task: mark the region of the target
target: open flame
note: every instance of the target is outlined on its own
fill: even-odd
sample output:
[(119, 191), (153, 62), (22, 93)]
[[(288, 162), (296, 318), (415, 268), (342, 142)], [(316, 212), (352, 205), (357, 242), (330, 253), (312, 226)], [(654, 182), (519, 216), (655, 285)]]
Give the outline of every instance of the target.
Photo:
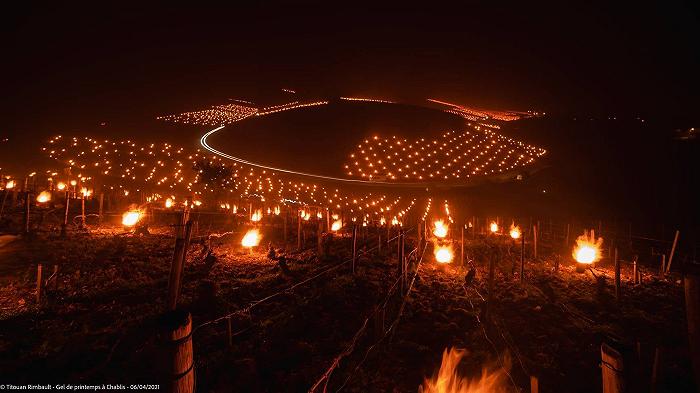
[(574, 258), (578, 263), (587, 264), (591, 264), (600, 260), (602, 256), (601, 251), (601, 247), (604, 239), (600, 237), (596, 240), (594, 233), (591, 231), (590, 237), (584, 230), (584, 233), (576, 239), (576, 245), (573, 250), (572, 254)]
[(433, 233), (436, 237), (441, 238), (443, 238), (447, 236), (448, 230), (448, 226), (446, 225), (445, 224), (443, 220), (438, 220), (434, 222), (434, 226)]
[(386, 221), (384, 217), (381, 217), (380, 220), (380, 225), (382, 225), (382, 226), (386, 224)]
[(519, 227), (512, 224), (510, 228), (510, 234), (511, 238), (515, 239), (519, 239), (521, 235), (521, 231)]
[(400, 226), (401, 224), (402, 223), (398, 220), (396, 216), (394, 216), (391, 222), (392, 226)]
[(61, 191), (65, 190), (66, 186), (66, 184), (62, 182), (58, 182), (56, 188), (57, 186), (57, 190)]
[(247, 247), (251, 248), (257, 246), (261, 240), (261, 236), (258, 230), (259, 229), (254, 229), (247, 231), (247, 232), (242, 239), (241, 244), (243, 247)]
[(434, 252), (435, 257), (437, 262), (442, 263), (451, 263), (452, 261), (454, 256), (452, 251), (450, 247), (444, 246), (436, 246)]
[(490, 225), (490, 230), (493, 234), (494, 233), (498, 232), (499, 228), (498, 224), (495, 222), (491, 222)]
[(252, 215), (251, 216), (251, 221), (254, 222), (259, 222), (262, 218), (262, 210), (258, 209), (259, 210), (254, 211)]
[(47, 191), (43, 191), (37, 196), (36, 201), (39, 203), (45, 203), (51, 200), (51, 193)]
[(341, 229), (342, 227), (342, 220), (336, 220), (332, 223), (331, 230), (333, 231), (337, 231)]
[(490, 367), (484, 366), (479, 377), (471, 378), (467, 378), (460, 375), (457, 369), (461, 360), (465, 356), (466, 351), (453, 348), (443, 350), (442, 364), (437, 374), (430, 379), (425, 379), (424, 383), (418, 389), (418, 393), (504, 393), (508, 392), (507, 375), (506, 371), (500, 367)]
[(170, 198), (167, 198), (165, 202), (165, 208), (169, 208), (168, 209), (173, 207), (175, 202), (174, 203), (174, 199)]
[(124, 213), (122, 217), (122, 224), (125, 226), (129, 227), (134, 226), (140, 221), (141, 217), (141, 212), (137, 210), (132, 210)]
[(14, 180), (10, 180), (6, 182), (5, 189), (9, 190), (14, 188), (16, 184)]
[(280, 207), (278, 206), (277, 205), (274, 209), (274, 214), (276, 215), (280, 215), (281, 211)]

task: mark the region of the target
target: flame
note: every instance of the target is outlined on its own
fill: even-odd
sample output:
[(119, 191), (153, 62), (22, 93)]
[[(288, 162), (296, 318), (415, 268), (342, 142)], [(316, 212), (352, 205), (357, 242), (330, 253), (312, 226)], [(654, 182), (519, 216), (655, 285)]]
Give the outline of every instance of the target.
[(449, 247), (443, 246), (436, 246), (435, 249), (434, 254), (437, 262), (442, 263), (451, 263), (454, 257), (452, 251)]
[(87, 189), (86, 187), (82, 187), (81, 189), (81, 193), (84, 198), (92, 195), (92, 191)]
[(493, 234), (494, 233), (498, 232), (499, 228), (498, 224), (495, 222), (491, 222), (490, 225), (490, 230)]
[(238, 209), (237, 205), (233, 205), (232, 211), (235, 215), (237, 213), (237, 209)]
[(165, 208), (171, 208), (174, 204), (174, 199), (171, 198), (167, 198), (165, 202)]
[(252, 229), (247, 232), (242, 239), (241, 244), (244, 247), (254, 247), (258, 245), (261, 239), (261, 236), (258, 230), (259, 229)]
[(380, 225), (385, 225), (386, 223), (386, 221), (384, 217), (381, 217), (380, 221)]
[(318, 212), (316, 216), (317, 216), (318, 219), (322, 219), (323, 217), (322, 213), (320, 212)]
[(447, 236), (448, 230), (448, 226), (446, 225), (445, 224), (443, 220), (438, 220), (434, 222), (434, 226), (433, 233), (436, 237), (441, 238), (443, 238)]
[(519, 239), (521, 235), (521, 231), (519, 227), (512, 224), (510, 230), (510, 234), (511, 238), (515, 239)]
[(51, 193), (47, 191), (43, 191), (37, 196), (36, 201), (39, 203), (45, 203), (51, 200)]
[(592, 232), (589, 238), (584, 230), (584, 233), (576, 239), (576, 245), (573, 250), (572, 254), (574, 258), (578, 263), (591, 264), (601, 259), (601, 247), (604, 239), (600, 236), (596, 241), (595, 236)]
[(398, 217), (394, 216), (391, 222), (392, 225), (394, 226), (401, 225), (401, 224), (397, 218)]
[(16, 183), (15, 182), (14, 180), (10, 180), (6, 183), (5, 188), (6, 189), (12, 189), (14, 188)]
[(65, 190), (66, 186), (66, 184), (62, 182), (58, 182), (60, 183), (57, 183), (57, 190), (61, 191)]
[[(419, 393), (508, 393), (507, 374), (503, 368), (497, 367), (483, 367), (480, 377), (472, 378), (466, 378), (460, 375), (457, 369), (461, 360), (465, 356), (466, 351), (453, 348), (443, 350), (442, 363), (438, 372), (432, 379), (425, 379), (424, 383), (418, 389)], [(507, 365), (510, 361), (506, 359)]]
[(333, 220), (337, 220), (339, 219), (339, 215), (337, 214), (332, 214), (332, 216), (331, 216)]
[(253, 222), (259, 222), (262, 218), (262, 210), (259, 209), (252, 213), (251, 220)]
[(276, 215), (280, 215), (281, 211), (280, 207), (278, 206), (277, 205), (274, 209), (274, 214)]
[(125, 226), (133, 226), (137, 224), (140, 220), (141, 218), (141, 212), (136, 210), (131, 210), (133, 211), (128, 211), (123, 214), (122, 219), (122, 224)]
[(70, 183), (71, 186), (75, 186), (77, 185), (77, 181), (75, 180), (71, 180)]
[(332, 231), (337, 231), (341, 229), (342, 227), (342, 220), (337, 220), (333, 222), (331, 228)]

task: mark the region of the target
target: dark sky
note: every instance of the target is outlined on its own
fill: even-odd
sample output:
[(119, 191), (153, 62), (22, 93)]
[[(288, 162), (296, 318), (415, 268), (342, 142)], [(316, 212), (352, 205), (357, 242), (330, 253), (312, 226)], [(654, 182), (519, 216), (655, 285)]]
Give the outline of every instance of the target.
[(0, 126), (76, 122), (82, 119), (159, 113), (199, 107), (230, 96), (253, 96), (285, 86), (314, 94), (364, 94), (409, 99), (437, 96), (477, 105), (571, 113), (621, 113), (684, 116), (698, 107), (699, 31), (697, 3), (659, 2), (655, 5), (582, 5), (560, 4), (489, 7), (473, 5), (413, 6), (405, 4), (378, 6), (357, 5), (345, 7), (268, 3), (263, 5), (195, 6), (150, 5), (105, 7), (100, 4), (75, 6), (64, 3), (3, 10), (2, 23), (3, 112)]

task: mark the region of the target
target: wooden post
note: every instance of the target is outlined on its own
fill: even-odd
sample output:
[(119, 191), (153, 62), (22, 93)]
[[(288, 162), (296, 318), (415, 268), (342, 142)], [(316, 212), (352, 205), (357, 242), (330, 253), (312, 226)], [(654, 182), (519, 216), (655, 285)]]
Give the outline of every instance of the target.
[(686, 315), (688, 330), (688, 334), (693, 371), (696, 384), (700, 385), (700, 271), (696, 268), (686, 274), (684, 280), (684, 288), (686, 308)]
[(461, 241), (460, 245), (461, 259), (461, 266), (464, 266), (464, 226), (462, 226), (461, 231)]
[(656, 346), (655, 350), (650, 382), (650, 389), (651, 393), (656, 393), (656, 390), (659, 373), (660, 360), (660, 348)]
[(633, 259), (633, 284), (637, 284), (638, 282), (638, 272), (637, 261), (637, 257), (636, 255)]
[(81, 199), (81, 216), (80, 227), (82, 230), (85, 226), (85, 195), (83, 195), (83, 196)]
[(378, 234), (378, 253), (381, 253), (382, 242), (381, 239), (381, 234)]
[(178, 233), (175, 244), (175, 248), (171, 265), (168, 294), (168, 310), (173, 310), (176, 308), (180, 290), (186, 252), (187, 238), (191, 237), (192, 225), (192, 221), (188, 221), (184, 231), (178, 231)]
[(679, 235), (679, 231), (677, 230), (676, 230), (672, 247), (671, 251), (669, 255), (668, 262), (666, 266), (666, 273), (670, 272), (670, 270), (673, 258), (677, 244)]
[(323, 246), (322, 242), (323, 238), (322, 236), (323, 222), (320, 220), (318, 220), (317, 237), (317, 252), (319, 256), (323, 256)]
[(539, 391), (539, 382), (537, 377), (535, 376), (530, 376), (530, 393), (538, 393)]
[(356, 271), (357, 249), (357, 225), (353, 223), (352, 234), (352, 272), (354, 275)]
[(326, 230), (327, 232), (331, 232), (330, 214), (330, 211), (327, 207), (326, 210)]
[(99, 198), (99, 222), (101, 225), (103, 218), (103, 209), (104, 197), (104, 193), (100, 193)]
[(64, 219), (63, 223), (61, 227), (61, 235), (63, 238), (66, 234), (66, 233), (68, 222), (69, 209), (70, 199), (70, 193), (66, 190), (65, 197), (65, 204), (64, 215)]
[(621, 293), (620, 282), (620, 262), (618, 258), (618, 252), (616, 247), (614, 250), (614, 259), (615, 281), (615, 294), (617, 301), (618, 299), (619, 302)]
[(620, 393), (624, 392), (623, 369), (623, 356), (616, 350), (604, 343), (601, 346), (601, 359), (602, 381), (603, 393)]
[(166, 390), (175, 393), (193, 393), (195, 389), (195, 370), (192, 339), (192, 319), (190, 313), (182, 310), (178, 310), (167, 313), (164, 319), (166, 331), (167, 342), (165, 343), (167, 356), (170, 363), (169, 368), (169, 381)]
[(302, 219), (300, 215), (300, 211), (297, 211), (297, 249), (300, 250), (302, 249), (301, 228), (302, 226), (301, 221)]
[(37, 304), (41, 304), (42, 288), (42, 264), (38, 264), (37, 267), (36, 291), (36, 300)]
[(525, 238), (525, 234), (526, 230), (521, 233), (521, 245), (520, 266), (520, 282), (522, 283), (524, 279), (524, 266)]
[(537, 225), (534, 225), (533, 228), (533, 256), (536, 260), (537, 256), (537, 248), (538, 238), (537, 229), (538, 231)]

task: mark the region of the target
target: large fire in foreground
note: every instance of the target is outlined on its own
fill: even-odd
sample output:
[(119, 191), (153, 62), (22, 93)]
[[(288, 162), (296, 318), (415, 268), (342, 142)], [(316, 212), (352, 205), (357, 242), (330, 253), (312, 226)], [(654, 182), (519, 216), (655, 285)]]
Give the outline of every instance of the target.
[(590, 236), (585, 232), (576, 239), (576, 246), (575, 246), (572, 254), (574, 258), (578, 263), (591, 264), (601, 259), (601, 247), (604, 239), (600, 236), (596, 241), (594, 233), (591, 233)]
[(437, 374), (430, 379), (426, 379), (423, 384), (418, 388), (418, 393), (505, 393), (509, 392), (507, 385), (507, 375), (505, 370), (500, 367), (483, 367), (480, 377), (470, 379), (463, 377), (459, 374), (457, 369), (461, 360), (465, 356), (466, 351), (453, 348), (444, 349), (441, 366)]

